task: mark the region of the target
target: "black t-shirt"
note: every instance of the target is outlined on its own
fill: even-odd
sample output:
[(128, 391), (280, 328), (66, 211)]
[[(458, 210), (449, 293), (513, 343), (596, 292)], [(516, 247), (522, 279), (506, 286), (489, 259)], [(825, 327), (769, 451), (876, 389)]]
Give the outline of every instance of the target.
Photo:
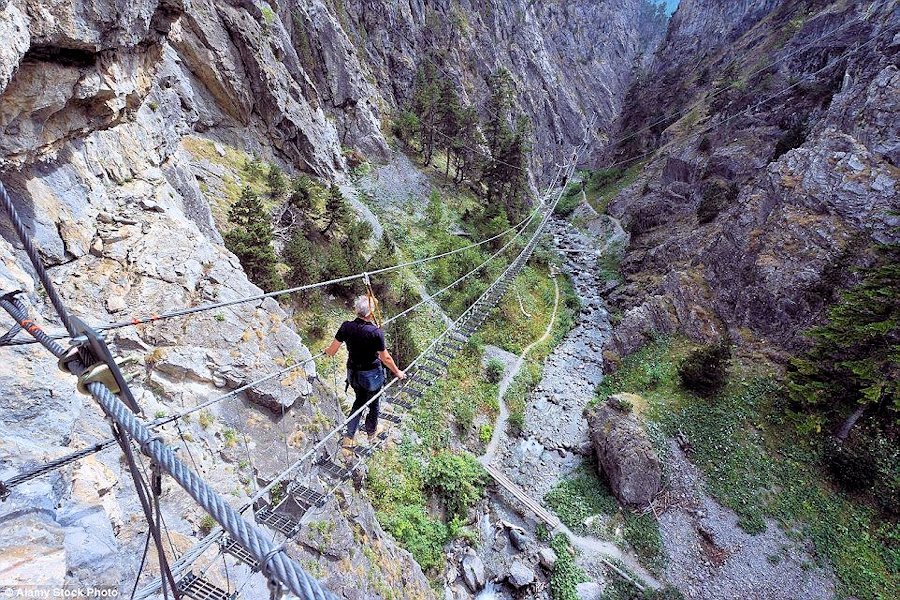
[(347, 365), (349, 369), (361, 371), (377, 368), (381, 363), (376, 354), (386, 349), (384, 334), (381, 328), (360, 318), (354, 320), (343, 322), (335, 336), (338, 341), (347, 344), (349, 355)]

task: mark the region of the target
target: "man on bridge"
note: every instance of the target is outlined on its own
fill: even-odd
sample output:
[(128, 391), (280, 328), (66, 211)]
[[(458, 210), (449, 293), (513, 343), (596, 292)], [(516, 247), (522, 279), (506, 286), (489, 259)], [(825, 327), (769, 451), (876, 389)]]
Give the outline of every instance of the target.
[[(352, 415), (368, 403), (381, 389), (385, 383), (385, 365), (400, 380), (406, 379), (405, 373), (399, 369), (387, 349), (383, 330), (376, 324), (374, 315), (377, 301), (373, 296), (362, 295), (355, 299), (354, 307), (357, 317), (352, 321), (343, 322), (325, 353), (332, 358), (345, 341), (348, 349), (347, 372), (347, 384), (353, 388), (355, 395), (355, 401), (351, 410)], [(379, 432), (378, 424), (379, 416), (379, 399), (375, 399), (369, 406), (364, 428), (372, 444)], [(360, 422), (361, 413), (356, 415), (349, 421), (347, 432), (341, 444), (346, 456), (351, 456), (354, 445), (354, 438)]]

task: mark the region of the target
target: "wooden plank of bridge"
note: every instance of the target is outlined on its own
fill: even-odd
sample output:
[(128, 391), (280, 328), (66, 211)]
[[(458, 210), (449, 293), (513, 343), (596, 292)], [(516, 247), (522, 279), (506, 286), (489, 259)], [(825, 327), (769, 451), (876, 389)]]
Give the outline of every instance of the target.
[(485, 468), (489, 475), (504, 489), (514, 497), (524, 506), (542, 521), (553, 531), (561, 527), (561, 522), (557, 517), (534, 500), (519, 486), (514, 483), (494, 465), (486, 463)]

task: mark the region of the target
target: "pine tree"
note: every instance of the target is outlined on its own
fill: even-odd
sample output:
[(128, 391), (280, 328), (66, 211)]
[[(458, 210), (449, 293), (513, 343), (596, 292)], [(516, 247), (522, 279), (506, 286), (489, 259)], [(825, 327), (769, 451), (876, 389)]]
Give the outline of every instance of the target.
[(326, 226), (321, 232), (326, 235), (336, 223), (341, 226), (346, 226), (349, 222), (352, 215), (349, 204), (345, 198), (337, 185), (332, 184), (329, 189), (325, 209), (328, 216), (329, 220)]
[(807, 406), (822, 409), (833, 415), (847, 416), (836, 434), (839, 439), (846, 439), (852, 428), (867, 409), (890, 410), (894, 419), (900, 408), (900, 288), (900, 243), (879, 246), (877, 264), (863, 270), (861, 282), (844, 293), (839, 301), (829, 309), (827, 323), (808, 332), (815, 344), (806, 354), (793, 360), (789, 386), (793, 399)]
[(322, 268), (320, 264), (319, 254), (313, 244), (307, 239), (302, 230), (298, 228), (293, 233), (290, 239), (283, 249), (283, 259), (289, 268), (287, 275), (287, 283), (292, 286), (298, 286), (312, 283), (319, 280), (322, 274)]
[(411, 148), (413, 142), (418, 135), (421, 125), (419, 118), (410, 108), (401, 112), (393, 121), (393, 132), (396, 137), (401, 140), (406, 148)]
[(431, 61), (427, 61), (418, 71), (414, 85), (413, 102), (412, 110), (419, 120), (419, 137), (424, 164), (430, 164), (435, 147), (436, 126), (440, 96), (440, 88), (438, 81), (437, 72)]
[(474, 107), (468, 106), (460, 110), (458, 122), (458, 128), (452, 142), (453, 150), (454, 169), (455, 173), (454, 179), (455, 183), (460, 184), (467, 180), (475, 181), (479, 176), (482, 155), (477, 149), (485, 144), (484, 137), (480, 131), (477, 113)]
[(233, 226), (224, 236), (225, 246), (237, 256), (249, 279), (264, 290), (271, 291), (283, 287), (283, 282), (277, 272), (277, 256), (272, 245), (272, 228), (270, 217), (263, 207), (258, 195), (248, 187), (243, 187), (239, 200), (229, 209), (228, 220)]
[(503, 155), (504, 171), (508, 182), (507, 187), (507, 192), (503, 200), (507, 213), (513, 221), (518, 221), (522, 215), (526, 197), (528, 183), (526, 175), (527, 171), (527, 157), (530, 151), (529, 143), (531, 126), (527, 117), (521, 115), (516, 122), (516, 126)]
[(313, 194), (313, 182), (306, 174), (292, 179), (290, 194), (288, 199), (291, 204), (306, 216), (310, 216), (314, 209)]
[(512, 129), (510, 125), (512, 118), (512, 102), (514, 85), (511, 75), (502, 68), (488, 78), (489, 92), (488, 112), (492, 115), (485, 128), (485, 138), (491, 156), (482, 170), (482, 183), (485, 188), (486, 214), (488, 218), (495, 216), (500, 205), (506, 206), (513, 190), (512, 169), (516, 163), (507, 160), (517, 152), (516, 144), (520, 144), (518, 150), (525, 151), (525, 146), (518, 141), (518, 131)]
[(454, 142), (459, 131), (460, 119), (462, 109), (459, 97), (454, 87), (453, 82), (448, 79), (443, 79), (438, 83), (439, 93), (436, 121), (436, 126), (440, 140), (440, 145), (445, 149), (446, 158), (445, 178), (449, 179), (449, 172), (451, 160), (451, 154), (454, 148)]
[(266, 176), (267, 195), (273, 200), (277, 202), (282, 200), (285, 196), (287, 192), (287, 181), (283, 171), (275, 164), (269, 166)]

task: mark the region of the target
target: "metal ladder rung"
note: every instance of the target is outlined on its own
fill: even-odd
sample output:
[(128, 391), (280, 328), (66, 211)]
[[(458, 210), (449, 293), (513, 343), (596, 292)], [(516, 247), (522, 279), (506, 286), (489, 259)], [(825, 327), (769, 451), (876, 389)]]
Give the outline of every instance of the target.
[(395, 395), (386, 396), (386, 400), (390, 403), (401, 407), (407, 410), (411, 410), (413, 408), (413, 404), (409, 402), (403, 400)]
[(436, 355), (441, 357), (449, 367), (449, 361), (452, 361), (455, 357), (455, 352), (448, 348), (443, 349), (439, 349), (436, 353)]
[(225, 591), (211, 583), (205, 579), (190, 572), (177, 583), (180, 593), (196, 600), (231, 600), (232, 596)]
[[(418, 385), (424, 386), (426, 389), (434, 383), (435, 379), (434, 377), (430, 377), (423, 373), (415, 372), (412, 376), (407, 379), (407, 386)], [(427, 390), (421, 390), (423, 393)]]
[(233, 538), (228, 537), (222, 545), (222, 550), (248, 565), (254, 571), (258, 570), (259, 563), (252, 554), (251, 554)]
[(425, 394), (421, 391), (407, 385), (403, 387), (400, 391), (401, 392), (414, 397), (418, 398), (422, 398)]
[(402, 418), (398, 415), (390, 413), (382, 413), (379, 417), (399, 425), (402, 421)]
[(343, 481), (348, 480), (352, 476), (353, 470), (347, 467), (343, 467), (335, 463), (326, 455), (318, 460), (316, 464), (320, 467), (323, 473), (336, 480)]
[(270, 507), (265, 507), (256, 513), (257, 521), (276, 531), (285, 535), (286, 537), (291, 538), (300, 530), (300, 522), (290, 518), (282, 514), (274, 512)]
[(421, 365), (419, 370), (432, 375), (435, 377), (440, 377), (444, 374), (439, 371), (430, 367), (423, 365), (422, 366)]
[(437, 358), (433, 356), (429, 356), (425, 359), (432, 362), (433, 362), (437, 364), (441, 367), (445, 369), (449, 368), (449, 363), (443, 360)]

